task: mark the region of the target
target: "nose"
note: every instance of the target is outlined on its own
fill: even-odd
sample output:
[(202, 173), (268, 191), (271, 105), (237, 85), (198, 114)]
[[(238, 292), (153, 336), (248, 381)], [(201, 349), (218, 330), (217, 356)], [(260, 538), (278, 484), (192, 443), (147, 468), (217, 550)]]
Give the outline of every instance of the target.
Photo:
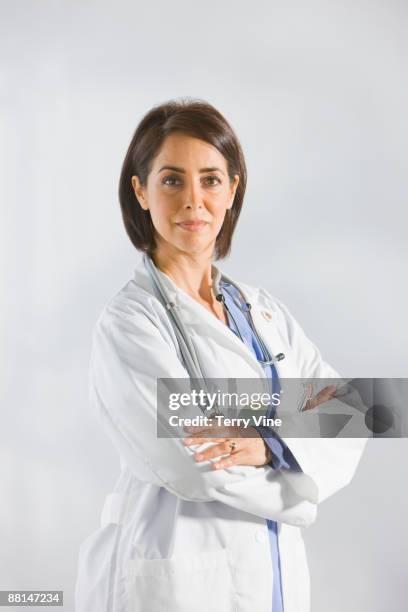
[(185, 195), (184, 208), (194, 210), (199, 209), (203, 207), (203, 197), (202, 193), (201, 186), (193, 181), (190, 181), (188, 186), (185, 191)]

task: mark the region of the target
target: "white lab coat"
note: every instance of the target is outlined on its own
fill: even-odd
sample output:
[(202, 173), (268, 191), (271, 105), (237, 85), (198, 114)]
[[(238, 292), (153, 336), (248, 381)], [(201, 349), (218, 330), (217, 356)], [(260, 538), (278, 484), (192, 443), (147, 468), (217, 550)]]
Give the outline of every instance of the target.
[[(308, 612), (310, 608), (310, 580), (301, 529), (315, 522), (318, 504), (351, 481), (367, 439), (310, 439), (289, 438), (285, 440), (302, 468), (303, 474), (268, 467), (238, 466), (215, 471), (209, 462), (196, 463), (193, 456), (198, 447), (185, 447), (180, 438), (158, 438), (156, 427), (156, 378), (187, 378), (169, 316), (154, 293), (149, 275), (142, 261), (136, 267), (134, 276), (105, 306), (94, 328), (90, 375), (90, 399), (99, 421), (119, 453), (122, 471), (113, 492), (108, 495), (102, 513), (100, 527), (85, 540), (80, 547), (75, 599), (77, 612), (271, 612), (273, 578), (268, 530), (265, 519), (277, 520), (284, 605), (285, 612)], [(244, 378), (265, 377), (264, 371), (248, 349), (224, 324), (159, 271), (170, 297), (178, 306), (207, 378)], [(236, 281), (251, 302), (254, 324), (272, 354), (284, 353), (285, 358), (276, 365), (280, 377), (338, 377), (337, 372), (322, 360), (321, 354), (283, 304), (265, 290)]]

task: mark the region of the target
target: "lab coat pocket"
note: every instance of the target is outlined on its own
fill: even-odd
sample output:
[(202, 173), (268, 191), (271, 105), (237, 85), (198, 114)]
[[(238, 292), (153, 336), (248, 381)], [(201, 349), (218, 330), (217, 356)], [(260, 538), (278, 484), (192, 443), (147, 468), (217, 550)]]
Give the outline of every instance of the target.
[(131, 559), (126, 562), (124, 570), (124, 584), (126, 595), (126, 612), (191, 612), (220, 612), (234, 612), (236, 608), (233, 601), (232, 581), (226, 549), (220, 549), (195, 555), (183, 555), (168, 559)]
[(112, 572), (112, 560), (117, 539), (117, 525), (113, 524), (108, 524), (101, 527), (86, 538), (80, 546), (78, 557), (78, 567), (75, 588), (75, 612), (94, 612), (106, 610), (109, 588)]

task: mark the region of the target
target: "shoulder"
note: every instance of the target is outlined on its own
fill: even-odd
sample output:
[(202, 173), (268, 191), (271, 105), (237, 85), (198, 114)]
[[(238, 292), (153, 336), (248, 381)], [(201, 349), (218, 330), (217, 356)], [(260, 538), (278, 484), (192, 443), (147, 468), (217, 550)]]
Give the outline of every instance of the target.
[(161, 334), (168, 343), (173, 343), (173, 335), (168, 316), (163, 306), (156, 296), (150, 291), (148, 286), (142, 286), (135, 278), (131, 278), (112, 296), (105, 302), (94, 325), (93, 335), (110, 333), (121, 334), (128, 333), (145, 335), (149, 333), (153, 335)]
[(148, 315), (152, 309), (149, 303), (149, 297), (146, 291), (141, 288), (135, 283), (133, 279), (131, 279), (124, 285), (105, 302), (97, 319), (97, 325), (111, 318), (113, 319), (117, 317), (126, 318), (134, 316), (142, 313)]

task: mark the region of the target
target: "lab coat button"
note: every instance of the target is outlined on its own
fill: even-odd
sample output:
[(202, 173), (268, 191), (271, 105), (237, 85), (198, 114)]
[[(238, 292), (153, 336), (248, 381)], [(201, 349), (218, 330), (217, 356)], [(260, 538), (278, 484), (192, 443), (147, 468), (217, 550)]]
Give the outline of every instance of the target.
[(255, 534), (255, 539), (259, 542), (265, 542), (266, 540), (266, 536), (265, 532), (261, 531), (257, 531)]

